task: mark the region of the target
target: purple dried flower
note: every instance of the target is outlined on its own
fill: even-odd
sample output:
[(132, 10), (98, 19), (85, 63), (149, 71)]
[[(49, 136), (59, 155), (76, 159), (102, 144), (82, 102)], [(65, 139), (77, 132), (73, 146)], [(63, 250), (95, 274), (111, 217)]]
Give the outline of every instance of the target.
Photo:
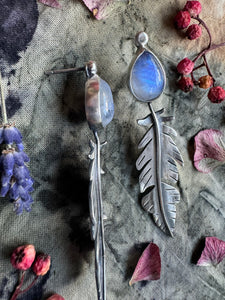
[(15, 162), (14, 160), (13, 153), (14, 150), (3, 150), (2, 153), (2, 167), (6, 174), (7, 175), (12, 175)]
[(24, 150), (24, 147), (22, 143), (18, 143), (20, 144), (16, 144), (18, 152), (19, 151), (20, 152)]
[(9, 124), (11, 125), (6, 125), (4, 126), (3, 135), (3, 143), (7, 144), (11, 144), (14, 143), (18, 144), (22, 142), (22, 136), (18, 129), (15, 126), (14, 128), (14, 124)]

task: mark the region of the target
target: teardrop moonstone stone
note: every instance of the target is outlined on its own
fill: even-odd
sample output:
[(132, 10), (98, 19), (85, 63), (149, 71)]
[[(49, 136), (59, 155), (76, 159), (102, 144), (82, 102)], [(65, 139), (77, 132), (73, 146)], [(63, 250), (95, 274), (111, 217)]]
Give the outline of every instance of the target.
[(165, 77), (164, 72), (159, 62), (155, 56), (150, 52), (146, 50), (137, 58), (135, 62), (131, 72), (131, 76), (130, 83), (132, 91), (135, 97), (139, 100), (144, 102), (148, 102), (160, 96), (163, 91), (165, 83)]

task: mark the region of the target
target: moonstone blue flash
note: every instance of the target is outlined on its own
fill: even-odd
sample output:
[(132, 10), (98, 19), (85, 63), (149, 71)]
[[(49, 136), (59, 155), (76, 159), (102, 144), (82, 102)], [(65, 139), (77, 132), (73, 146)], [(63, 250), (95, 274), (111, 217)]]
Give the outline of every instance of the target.
[(110, 123), (113, 118), (114, 112), (114, 107), (113, 98), (111, 90), (109, 86), (104, 80), (100, 78), (100, 103), (101, 119), (103, 127), (104, 127)]
[(160, 64), (156, 58), (153, 54), (145, 50), (137, 59), (134, 64), (133, 68), (131, 72), (131, 79), (130, 83), (132, 91), (135, 97), (139, 100), (144, 102), (148, 102), (160, 96), (163, 91), (165, 83), (165, 77), (164, 72)]

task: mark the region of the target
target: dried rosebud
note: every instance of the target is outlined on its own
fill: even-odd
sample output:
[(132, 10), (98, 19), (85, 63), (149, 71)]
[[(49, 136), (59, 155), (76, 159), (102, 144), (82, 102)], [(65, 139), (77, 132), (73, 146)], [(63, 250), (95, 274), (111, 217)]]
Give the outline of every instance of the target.
[(183, 77), (178, 81), (178, 85), (179, 89), (180, 89), (186, 93), (192, 91), (193, 89), (193, 82), (191, 78), (189, 77)]
[(177, 15), (175, 16), (174, 21), (175, 27), (178, 29), (183, 29), (188, 27), (190, 23), (191, 19), (190, 15), (188, 11), (179, 11)]
[(199, 87), (204, 89), (208, 89), (209, 88), (213, 85), (213, 78), (211, 76), (207, 75), (200, 77), (198, 81), (199, 81)]
[(180, 74), (187, 75), (191, 73), (194, 67), (194, 62), (187, 58), (184, 58), (182, 61), (181, 60), (177, 66), (177, 70)]
[(184, 10), (189, 12), (191, 17), (196, 17), (201, 13), (202, 7), (200, 2), (198, 1), (187, 1), (186, 6), (185, 4)]
[(51, 259), (49, 255), (43, 254), (39, 254), (41, 255), (38, 255), (34, 262), (33, 267), (33, 272), (38, 276), (42, 276), (46, 274), (49, 270), (50, 269)]
[(35, 249), (33, 245), (26, 245), (16, 248), (13, 252), (11, 258), (11, 263), (14, 268), (21, 270), (26, 270), (30, 268), (35, 258), (36, 253)]
[(46, 299), (48, 300), (65, 300), (63, 297), (57, 294), (52, 295), (50, 298)]
[(225, 98), (225, 91), (222, 87), (218, 86), (216, 87), (212, 87), (209, 91), (208, 96), (209, 100), (213, 103), (221, 103)]
[(200, 25), (196, 24), (193, 24), (189, 26), (186, 32), (186, 37), (187, 35), (188, 39), (192, 40), (196, 39), (200, 37), (202, 33), (202, 29)]

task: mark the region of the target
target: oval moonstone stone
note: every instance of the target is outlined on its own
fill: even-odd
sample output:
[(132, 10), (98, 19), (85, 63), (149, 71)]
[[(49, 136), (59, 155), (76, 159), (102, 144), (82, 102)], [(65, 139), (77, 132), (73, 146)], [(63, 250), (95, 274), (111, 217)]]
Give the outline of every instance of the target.
[(110, 123), (113, 118), (114, 112), (114, 106), (112, 93), (110, 88), (108, 84), (102, 79), (97, 75), (95, 75), (87, 80), (85, 87), (85, 105), (86, 117), (90, 127), (94, 130), (96, 130), (101, 126), (105, 127), (106, 125)]
[(163, 91), (165, 84), (165, 76), (164, 71), (158, 60), (150, 51), (144, 50), (142, 54), (138, 57), (133, 66), (131, 73), (130, 84), (132, 92), (137, 99), (144, 102), (148, 102), (160, 96)]
[(114, 106), (112, 93), (110, 88), (108, 84), (104, 80), (100, 78), (100, 103), (101, 119), (103, 127), (104, 127), (109, 124), (112, 120), (114, 115)]

